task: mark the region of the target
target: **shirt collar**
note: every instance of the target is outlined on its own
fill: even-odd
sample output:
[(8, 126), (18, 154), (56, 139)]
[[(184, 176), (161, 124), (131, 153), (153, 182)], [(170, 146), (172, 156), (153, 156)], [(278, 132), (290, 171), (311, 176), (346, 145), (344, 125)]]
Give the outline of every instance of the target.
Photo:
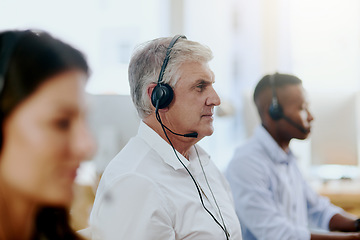
[[(173, 148), (150, 127), (141, 120), (138, 131), (138, 136), (142, 138), (153, 150), (157, 152), (164, 162), (172, 167), (176, 170), (184, 168), (184, 166), (180, 163), (175, 154)], [(193, 146), (189, 151), (189, 155), (190, 161), (181, 154), (175, 149), (177, 155), (187, 168), (192, 160), (198, 161), (196, 152)], [(204, 165), (209, 162), (209, 156), (202, 148), (197, 145), (197, 149), (201, 160)]]
[[(198, 145), (196, 144), (196, 149), (195, 148), (195, 147), (192, 147), (189, 152), (189, 156), (190, 160), (191, 163), (195, 161), (197, 162), (199, 161), (198, 158), (199, 157), (201, 162), (204, 166), (208, 164), (210, 160), (210, 155), (202, 148)], [(197, 150), (198, 154), (197, 156), (196, 150)]]
[(268, 153), (272, 160), (276, 163), (282, 163), (287, 164), (291, 161), (290, 160), (294, 158), (294, 156), (291, 150), (289, 148), (289, 152), (287, 153), (281, 148), (264, 127), (260, 125), (255, 130), (255, 132), (254, 137), (257, 138)]

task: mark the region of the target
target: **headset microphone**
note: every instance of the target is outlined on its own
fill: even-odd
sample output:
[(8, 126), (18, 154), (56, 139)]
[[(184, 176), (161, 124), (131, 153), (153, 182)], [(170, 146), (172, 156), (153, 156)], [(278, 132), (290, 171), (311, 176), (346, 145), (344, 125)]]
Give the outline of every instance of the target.
[(299, 124), (295, 122), (291, 119), (285, 115), (283, 115), (284, 120), (285, 120), (289, 123), (295, 127), (303, 133), (305, 134), (310, 132), (309, 131)]
[(197, 138), (199, 133), (195, 132), (194, 132), (186, 134), (181, 134), (174, 132), (164, 125), (161, 120), (158, 110), (161, 109), (165, 108), (170, 105), (174, 95), (173, 90), (170, 85), (165, 83), (161, 83), (162, 81), (165, 70), (170, 58), (170, 54), (172, 49), (176, 42), (179, 38), (183, 38), (186, 39), (186, 36), (182, 35), (176, 35), (171, 41), (167, 49), (165, 58), (162, 65), (159, 75), (159, 76), (157, 84), (153, 90), (151, 97), (151, 101), (156, 110), (155, 111), (156, 117), (160, 124), (174, 135), (186, 137), (191, 138)]
[(162, 122), (159, 114), (158, 111), (159, 100), (157, 100), (156, 104), (156, 108), (155, 112), (156, 118), (163, 128), (164, 128), (171, 132), (172, 134), (180, 136), (192, 138), (196, 138), (198, 137), (198, 133), (196, 132), (194, 132), (186, 134), (180, 134), (173, 131), (163, 124)]
[(198, 133), (196, 132), (194, 132), (186, 134), (181, 134), (174, 132), (164, 125), (162, 124), (164, 127), (165, 128), (173, 134), (175, 135), (191, 138), (196, 138), (198, 137)]
[[(198, 193), (202, 205), (205, 210), (219, 226), (224, 232), (227, 240), (229, 240), (230, 235), (227, 229), (224, 221), (219, 207), (213, 194), (212, 195), (215, 203), (218, 208), (222, 223), (222, 225), (215, 217), (207, 208), (204, 203), (203, 198), (201, 194), (201, 188), (198, 184), (194, 177), (184, 163), (180, 159), (174, 146), (167, 134), (166, 129), (173, 134), (180, 136), (192, 138), (197, 138), (199, 133), (195, 132), (186, 134), (182, 134), (176, 133), (171, 130), (162, 123), (160, 115), (158, 110), (165, 108), (171, 103), (174, 94), (173, 90), (170, 85), (165, 83), (161, 83), (163, 78), (164, 72), (170, 58), (170, 53), (174, 45), (179, 38), (183, 38), (186, 39), (186, 37), (182, 35), (176, 35), (171, 41), (167, 49), (166, 55), (162, 66), (160, 72), (157, 85), (152, 91), (151, 100), (152, 104), (155, 108), (155, 114), (156, 118), (160, 124), (166, 137), (174, 152), (176, 157), (188, 173), (194, 183)], [(200, 164), (208, 186), (212, 194), (212, 191), (208, 182), (203, 168), (201, 164), (201, 161), (199, 156), (195, 144), (194, 147)]]
[(276, 121), (281, 119), (282, 118), (288, 122), (290, 124), (305, 134), (309, 133), (309, 131), (299, 124), (295, 122), (290, 118), (284, 114), (282, 107), (278, 102), (275, 86), (275, 77), (277, 73), (270, 75), (270, 79), (269, 79), (272, 90), (272, 100), (271, 104), (269, 108), (269, 114), (272, 119)]

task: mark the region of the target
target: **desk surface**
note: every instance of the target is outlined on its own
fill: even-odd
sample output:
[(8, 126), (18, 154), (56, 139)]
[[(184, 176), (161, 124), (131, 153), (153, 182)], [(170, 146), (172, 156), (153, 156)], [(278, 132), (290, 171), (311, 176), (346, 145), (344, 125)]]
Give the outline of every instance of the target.
[(312, 187), (321, 195), (328, 197), (331, 202), (336, 205), (342, 208), (346, 211), (357, 216), (360, 216), (360, 180), (331, 180), (323, 183), (317, 182), (319, 183), (311, 183)]

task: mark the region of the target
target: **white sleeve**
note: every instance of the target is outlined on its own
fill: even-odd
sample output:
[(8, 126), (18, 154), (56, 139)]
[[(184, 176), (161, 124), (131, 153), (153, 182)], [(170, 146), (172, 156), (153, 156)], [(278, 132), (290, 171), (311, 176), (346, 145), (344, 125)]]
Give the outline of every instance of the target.
[(332, 217), (337, 213), (344, 214), (344, 210), (330, 203), (329, 199), (325, 197), (321, 196), (317, 193), (303, 180), (304, 190), (307, 201), (308, 212), (309, 216), (309, 221), (312, 225), (322, 229), (328, 230), (329, 232), (329, 223)]
[(166, 198), (159, 188), (150, 180), (141, 176), (133, 174), (128, 174), (115, 181), (107, 191), (105, 191), (97, 202), (91, 214), (90, 222), (90, 226), (92, 230), (93, 239), (112, 240), (118, 239), (137, 240), (166, 240), (175, 239), (175, 233), (173, 227), (171, 216)]

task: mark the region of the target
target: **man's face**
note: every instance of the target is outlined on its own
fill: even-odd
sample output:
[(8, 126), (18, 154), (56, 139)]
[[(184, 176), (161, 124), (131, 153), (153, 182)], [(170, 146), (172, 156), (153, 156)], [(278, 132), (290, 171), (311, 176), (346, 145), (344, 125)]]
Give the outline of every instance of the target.
[(303, 127), (308, 133), (304, 133), (289, 123), (284, 119), (279, 120), (277, 125), (279, 134), (283, 135), (283, 137), (291, 139), (291, 138), (304, 139), (307, 137), (310, 132), (311, 128), (311, 121), (313, 120), (313, 116), (311, 114), (308, 109), (308, 104), (305, 98), (304, 90), (301, 84), (295, 85), (288, 85), (277, 89), (277, 94), (278, 100), (281, 105), (283, 109), (284, 115), (289, 118), (297, 124)]
[(170, 128), (176, 132), (184, 133), (197, 132), (199, 140), (200, 139), (213, 133), (213, 122), (214, 106), (218, 106), (220, 103), (220, 99), (213, 87), (214, 79), (214, 75), (207, 63), (189, 62), (181, 65), (179, 70), (181, 75), (174, 89), (174, 99), (170, 106), (166, 116), (166, 122), (168, 122)]

